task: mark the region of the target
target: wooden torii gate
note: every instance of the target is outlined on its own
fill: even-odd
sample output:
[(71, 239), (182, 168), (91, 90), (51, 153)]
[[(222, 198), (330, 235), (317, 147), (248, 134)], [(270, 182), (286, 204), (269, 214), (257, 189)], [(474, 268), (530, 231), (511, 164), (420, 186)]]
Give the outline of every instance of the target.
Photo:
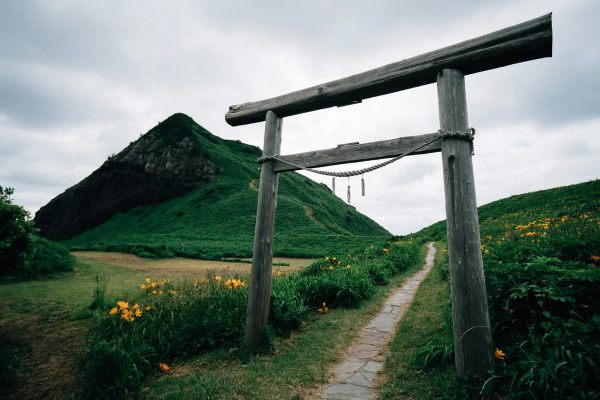
[[(226, 121), (233, 126), (265, 121), (263, 160), (261, 167), (253, 253), (252, 270), (246, 322), (245, 344), (254, 351), (263, 344), (271, 293), (273, 237), (278, 185), (278, 173), (299, 169), (295, 166), (315, 167), (394, 157), (423, 146), (412, 154), (420, 154), (441, 151), (446, 204), (448, 251), (451, 280), (453, 329), (456, 368), (458, 376), (485, 375), (494, 366), (485, 282), (480, 245), (480, 237), (471, 154), (468, 125), (464, 76), (521, 62), (552, 56), (552, 28), (551, 13), (532, 20), (444, 48), (358, 74), (266, 100), (231, 106), (225, 116)], [(437, 82), (440, 125), (440, 133), (423, 135), (289, 155), (280, 155), (282, 118), (315, 110), (358, 103), (365, 99), (415, 87)]]

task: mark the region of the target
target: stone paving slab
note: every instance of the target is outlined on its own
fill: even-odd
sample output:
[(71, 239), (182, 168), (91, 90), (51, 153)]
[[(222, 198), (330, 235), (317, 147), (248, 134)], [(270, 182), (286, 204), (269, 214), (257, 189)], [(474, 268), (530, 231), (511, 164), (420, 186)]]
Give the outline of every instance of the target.
[(407, 279), (402, 286), (395, 291), (384, 303), (382, 311), (364, 328), (358, 341), (354, 344), (345, 360), (336, 366), (334, 379), (326, 388), (322, 399), (341, 400), (359, 400), (372, 399), (374, 395), (372, 387), (377, 374), (382, 370), (388, 343), (390, 342), (395, 332), (397, 324), (406, 310), (410, 307), (421, 281), (425, 278), (432, 268), (436, 250), (434, 244), (430, 242), (424, 267)]

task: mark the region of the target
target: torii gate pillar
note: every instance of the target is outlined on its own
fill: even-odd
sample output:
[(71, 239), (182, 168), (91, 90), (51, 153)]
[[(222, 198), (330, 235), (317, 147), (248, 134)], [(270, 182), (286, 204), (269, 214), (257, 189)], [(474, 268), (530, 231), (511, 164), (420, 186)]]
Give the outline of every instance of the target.
[[(484, 376), (494, 368), (492, 353), (492, 340), (488, 312), (476, 199), (470, 142), (461, 139), (450, 137), (443, 139), (441, 146), (446, 208), (449, 266), (451, 283), (452, 310), (455, 362), (458, 376)], [(440, 126), (442, 131), (465, 131), (469, 128), (468, 123), (464, 77), (460, 71), (453, 69), (444, 69), (437, 77)]]
[[(270, 303), (272, 276), (272, 261), (275, 217), (277, 204), (278, 176), (273, 170), (273, 161), (262, 163), (260, 171), (260, 178), (253, 251), (251, 280), (249, 290), (245, 335), (245, 345), (252, 350), (258, 350), (264, 343), (264, 335), (267, 322)], [(268, 111), (266, 119), (263, 152), (263, 156), (272, 156), (280, 153), (282, 120), (272, 111)]]

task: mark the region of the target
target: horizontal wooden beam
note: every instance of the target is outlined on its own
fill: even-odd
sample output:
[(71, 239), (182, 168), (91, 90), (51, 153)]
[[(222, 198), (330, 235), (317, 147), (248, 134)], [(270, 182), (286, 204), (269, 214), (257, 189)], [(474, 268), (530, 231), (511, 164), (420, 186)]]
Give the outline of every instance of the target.
[[(311, 168), (355, 162), (372, 160), (395, 157), (410, 151), (420, 146), (425, 144), (438, 137), (438, 132), (424, 135), (404, 137), (390, 140), (373, 142), (362, 144), (351, 144), (341, 145), (335, 148), (288, 155), (277, 157), (297, 165)], [(425, 154), (440, 151), (441, 149), (440, 141), (436, 141), (411, 154)], [(298, 170), (300, 169), (283, 162), (276, 160), (274, 166), (274, 172), (282, 172)]]
[[(438, 72), (448, 68), (459, 70), (465, 75), (505, 66), (521, 62), (552, 56), (552, 24), (551, 13), (532, 20), (497, 31), (480, 37), (351, 76), (280, 96), (260, 101), (231, 106), (225, 116), (227, 123), (234, 126), (264, 121), (267, 111), (272, 110), (280, 117), (284, 117), (331, 107), (358, 103), (364, 99), (399, 91), (436, 82)], [(443, 34), (444, 27), (440, 27), (440, 34)]]

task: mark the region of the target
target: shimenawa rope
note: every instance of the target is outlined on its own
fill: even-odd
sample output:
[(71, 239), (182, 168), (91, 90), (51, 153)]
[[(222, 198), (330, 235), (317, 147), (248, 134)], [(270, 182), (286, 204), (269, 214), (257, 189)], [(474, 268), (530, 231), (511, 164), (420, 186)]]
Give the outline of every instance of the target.
[(435, 141), (447, 138), (454, 138), (468, 141), (470, 145), (471, 154), (474, 154), (473, 143), (475, 132), (475, 128), (470, 128), (463, 132), (459, 131), (446, 131), (438, 130), (437, 135), (430, 140), (400, 155), (375, 165), (358, 170), (336, 172), (332, 171), (326, 171), (303, 166), (296, 164), (280, 158), (276, 155), (272, 156), (264, 156), (257, 159), (258, 164), (271, 160), (275, 160), (295, 168), (322, 175), (337, 177), (348, 177), (360, 175), (370, 172), (388, 165), (406, 156), (410, 155), (423, 148), (435, 142)]

